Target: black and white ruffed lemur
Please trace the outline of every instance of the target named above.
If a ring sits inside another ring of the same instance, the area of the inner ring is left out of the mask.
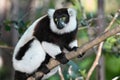
[[[60,66],[58,66],[51,70],[48,69],[46,65],[49,62],[50,58],[53,58],[64,64],[68,62],[68,60],[65,56],[63,49],[67,49],[69,51],[76,50],[77,46],[78,48],[76,37],[77,29],[78,29],[76,16],[76,12],[74,9],[70,8],[62,8],[60,9],[54,10],[56,9],[50,9],[48,10],[48,14],[38,19],[28,28],[20,39],[15,48],[13,56],[13,66],[15,70],[15,80],[25,80],[31,75],[32,75],[37,71],[41,71],[46,74],[38,80],[43,80],[56,73],[59,67]]]

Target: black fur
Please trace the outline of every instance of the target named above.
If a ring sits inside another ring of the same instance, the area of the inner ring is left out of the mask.
[[[35,39],[32,39],[25,44],[25,45],[20,48],[15,58],[18,60],[21,60],[25,53],[30,47],[30,45],[33,41]]]
[[[65,46],[65,48],[69,51],[77,51],[77,48],[79,47],[76,46],[72,48],[68,47],[70,46]]]
[[[65,47],[69,45],[69,43],[73,41],[75,39],[77,31],[77,27],[76,30],[73,31],[69,33],[61,34],[57,34],[53,32],[50,30],[50,25],[49,27],[50,23],[49,25],[50,21],[48,17],[49,16],[47,16],[41,20],[37,25],[34,32],[34,36],[41,42],[44,41],[53,43],[57,45],[62,49],[66,48]],[[60,50],[62,51],[64,50]],[[40,35],[41,34],[43,35]]]
[[[27,80],[27,78],[31,76],[35,77],[34,74],[35,76],[34,72],[35,73],[34,71],[32,74],[23,73],[18,71],[15,71],[15,79],[13,80]],[[47,65],[51,57],[47,54],[46,55],[45,60],[41,65],[36,71],[41,71],[46,74],[49,72],[51,71],[47,68],[46,63]],[[43,76],[36,79],[37,80],[41,80]]]
[[[76,30],[73,31],[69,33],[61,34],[57,34],[51,31],[50,26],[49,22],[50,24],[50,20],[48,16],[47,16],[45,17],[40,21],[39,22],[36,27],[33,35],[41,42],[44,41],[53,43],[61,47],[61,48],[65,48],[65,46],[68,46],[70,42],[74,40],[76,36],[77,31],[77,27]]]
[[[59,18],[64,17],[66,17],[65,22],[66,23],[70,22],[69,21],[69,17],[70,17],[66,8],[61,8],[63,9],[56,10],[53,17],[54,19],[55,24],[56,24],[58,27],[57,22],[55,19],[57,18],[59,21]],[[65,13],[67,14],[62,14]]]
[[[30,76],[26,74],[18,71],[15,71],[15,76],[14,80],[28,80],[26,79]]]
[[[69,61],[65,56],[65,53],[61,52],[63,53],[61,53],[57,55],[56,56],[56,61],[57,59],[60,63],[65,64]]]
[[[60,48],[62,52],[64,48],[68,47],[69,43],[73,41],[74,39],[75,41],[77,30],[78,27],[75,27],[77,28],[73,31],[68,33],[62,34],[58,34],[51,31],[50,26],[50,20],[48,16],[48,15],[46,16],[38,22],[38,23],[35,27],[33,35],[34,36],[41,42],[44,41],[52,43],[58,45]],[[30,48],[30,44],[31,44],[33,40],[31,40],[22,47],[20,49],[16,57],[17,60],[23,59],[22,58],[27,50]],[[45,60],[38,69],[38,71],[41,70],[45,73],[48,73],[49,71],[49,70],[46,66],[46,65],[49,61],[51,57],[47,54]],[[64,53],[63,52],[61,53],[57,55],[56,54],[56,59],[62,63],[65,63],[69,61],[67,60]],[[26,80],[26,74],[17,72],[15,75],[16,75],[15,80]],[[66,12],[65,13],[67,12],[67,9],[60,9]],[[69,20],[69,16],[66,21],[66,24]],[[23,79],[21,78],[23,75]],[[60,14],[62,12],[61,10]],[[38,79],[41,80],[41,79],[42,78]]]
[[[69,47],[68,44],[69,46],[70,42],[72,42],[74,39],[75,41],[77,30],[78,27],[76,25],[76,29],[73,31],[67,33],[61,34],[55,33],[51,31],[50,26],[50,20],[48,16],[46,16],[41,20],[40,20],[35,28],[33,36],[35,36],[40,42],[44,41],[52,43],[58,45],[61,49],[62,52],[64,48]],[[68,15],[67,9],[61,9],[61,11],[57,10],[59,11],[56,10],[54,14],[54,16],[56,16],[55,13],[59,14],[59,15],[63,14],[62,11],[66,13]],[[69,22],[69,17],[68,20]]]
[[[46,65],[47,64],[41,64],[39,69],[36,70],[43,72],[45,74],[46,74],[51,71],[50,70]]]

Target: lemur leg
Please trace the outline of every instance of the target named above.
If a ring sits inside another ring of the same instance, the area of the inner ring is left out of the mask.
[[[17,71],[15,71],[15,75],[14,80],[27,80],[28,76],[27,74]]]
[[[69,61],[65,56],[65,54],[58,45],[44,41],[42,43],[43,48],[46,52],[47,53],[53,58],[54,58],[60,62],[60,63],[64,64],[68,62]]]
[[[45,61],[43,62],[42,63],[40,67],[39,67],[37,71],[41,71],[45,73],[46,75],[49,71],[50,73],[50,71],[46,65],[46,63],[47,65],[51,57],[52,56],[50,56],[46,53]]]
[[[67,45],[64,47],[69,51],[74,51],[72,50],[76,51],[78,47],[77,40],[75,40],[71,42]]]
[[[61,53],[57,55],[56,56],[56,61],[57,59],[60,63],[65,64],[69,61],[66,57],[64,52]]]

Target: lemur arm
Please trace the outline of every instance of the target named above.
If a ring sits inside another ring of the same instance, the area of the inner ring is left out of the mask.
[[[78,45],[77,40],[74,40],[71,42],[66,46],[64,47],[69,51],[74,51],[72,50],[76,51],[78,47]]]
[[[42,45],[43,49],[47,52],[45,53],[49,53],[47,54],[49,55],[53,58],[54,58],[60,62],[60,63],[64,64],[68,62],[70,60],[66,59],[65,54],[59,46],[55,44],[44,41],[43,40]]]
[[[74,51],[72,50],[76,51],[78,47],[78,43],[77,40],[73,40],[71,43],[70,42],[68,46],[65,46],[65,48],[69,51]],[[77,57],[79,58],[83,56],[84,54],[85,53],[81,54]]]

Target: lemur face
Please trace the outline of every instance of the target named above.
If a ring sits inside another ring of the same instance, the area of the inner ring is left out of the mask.
[[[77,12],[73,9],[69,8],[64,8],[60,9],[56,9],[58,10],[50,9],[49,8],[48,15],[50,19],[50,29],[54,32],[58,34],[62,34],[67,33],[73,31],[77,28],[76,13]]]
[[[58,9],[60,10],[56,10],[53,17],[55,23],[58,29],[63,29],[69,21],[69,15],[67,10],[65,9]]]

